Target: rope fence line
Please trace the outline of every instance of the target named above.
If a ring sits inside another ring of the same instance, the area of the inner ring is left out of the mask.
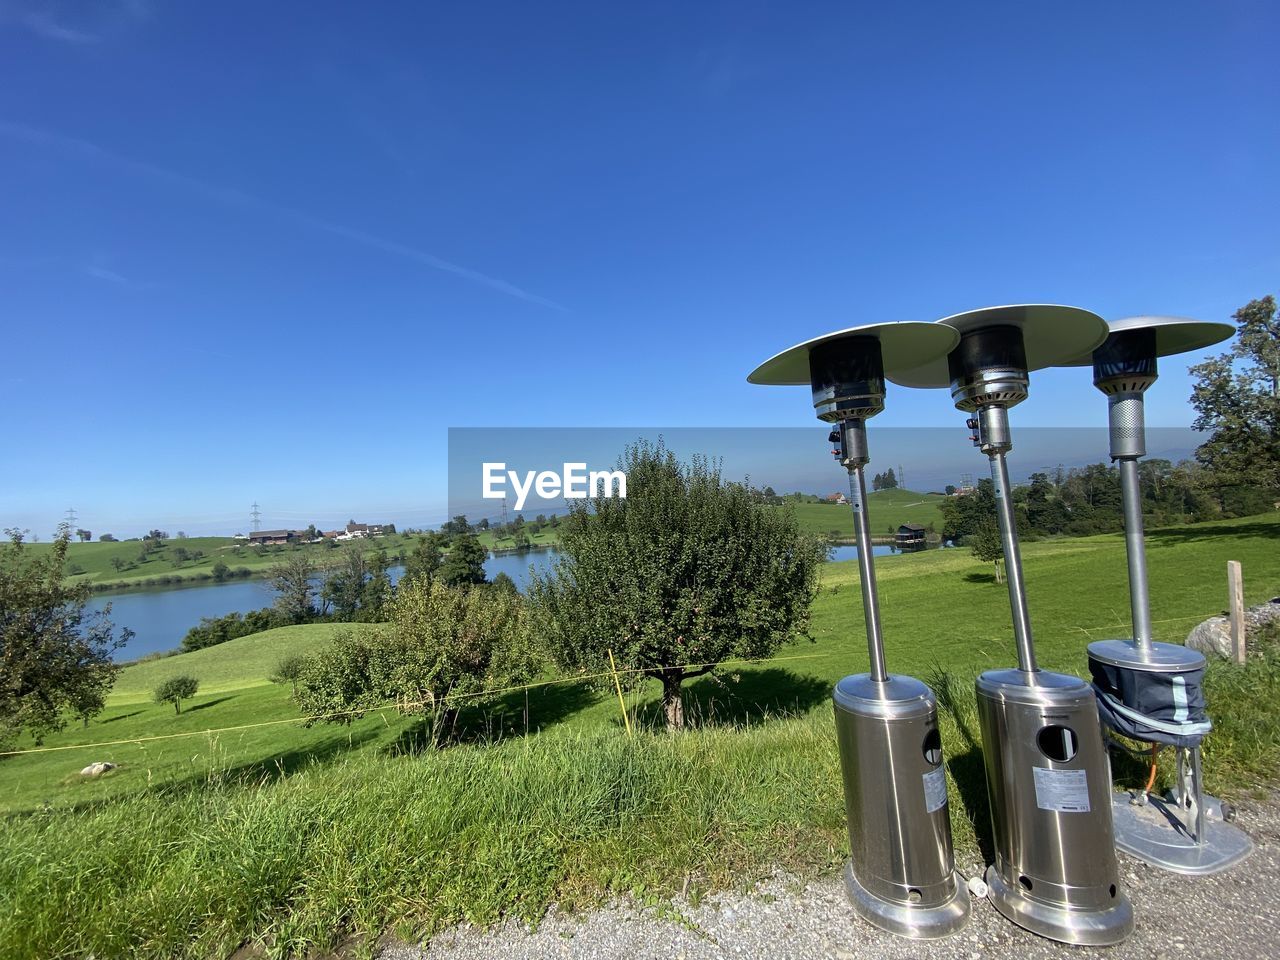
[[[412,701],[398,701],[369,707],[223,727],[109,741],[95,741],[91,743],[29,748],[21,750],[0,751],[0,757],[14,756],[136,744],[225,733],[286,724],[308,723],[347,716],[368,715],[394,709],[401,712],[417,707],[442,704],[447,701],[472,699],[530,690],[553,685],[611,678],[617,683],[620,676],[626,674],[647,673],[654,669],[640,667],[615,669],[589,674],[580,674],[523,684],[466,693],[454,693]],[[678,665],[683,669],[696,669],[721,666],[750,666],[822,658],[826,654],[808,654],[764,660],[732,660]]]
[[[384,716],[384,711],[393,709],[402,712],[417,707],[442,704],[447,701],[473,699],[541,688],[558,684],[586,682],[591,680],[614,679],[630,736],[630,724],[622,698],[619,677],[625,674],[647,673],[655,668],[618,668],[614,665],[613,669],[589,674],[581,674],[467,693],[453,693],[411,701],[388,703],[369,707],[216,728],[117,740],[6,751],[0,751],[0,757],[6,757],[137,744],[218,734],[286,724],[305,724],[342,717],[373,714]],[[775,663],[822,658],[827,654],[808,654],[762,660],[733,660],[678,665],[683,669],[732,666],[759,666]],[[1128,622],[1073,628],[1090,636],[1093,632],[1129,626]],[[1154,624],[1206,619],[1202,614],[1150,621]]]

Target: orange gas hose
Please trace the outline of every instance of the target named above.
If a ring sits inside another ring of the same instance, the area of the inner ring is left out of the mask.
[[[1151,758],[1149,776],[1144,791],[1146,793],[1150,793],[1155,782],[1157,769],[1156,757],[1161,745],[1153,743],[1151,749]]]

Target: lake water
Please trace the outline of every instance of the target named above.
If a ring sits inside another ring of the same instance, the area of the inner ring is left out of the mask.
[[[109,603],[112,607],[112,621],[118,626],[132,629],[135,635],[127,646],[116,652],[116,660],[131,660],[148,654],[176,648],[187,631],[205,617],[219,617],[235,612],[245,612],[271,605],[274,598],[273,592],[264,580],[253,579],[225,583],[95,595],[88,604],[88,610],[101,610]],[[531,567],[538,572],[547,569],[559,555],[554,549],[490,556],[485,565],[486,575],[491,579],[505,572],[522,592],[527,586]],[[857,546],[843,545],[832,548],[830,556],[833,561],[855,560],[857,556]],[[900,552],[893,545],[875,545],[872,554],[878,556]],[[397,566],[389,570],[392,581],[397,581],[404,568]]]
[[[116,652],[116,660],[131,660],[148,654],[176,648],[187,631],[205,617],[220,617],[235,612],[241,613],[271,605],[275,595],[265,580],[252,579],[225,583],[95,595],[86,606],[89,611],[98,611],[111,604],[111,620],[118,627],[129,627],[135,634],[127,646]],[[527,585],[531,567],[537,570],[547,569],[559,554],[554,549],[490,556],[484,565],[489,579],[505,572],[522,592]],[[397,565],[388,571],[393,582],[397,581],[404,569]]]

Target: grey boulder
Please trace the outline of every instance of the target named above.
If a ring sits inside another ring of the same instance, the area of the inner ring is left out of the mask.
[[[1233,655],[1229,629],[1229,621],[1227,617],[1216,616],[1199,623],[1188,635],[1185,645],[1206,655],[1214,655],[1224,658],[1229,658]]]

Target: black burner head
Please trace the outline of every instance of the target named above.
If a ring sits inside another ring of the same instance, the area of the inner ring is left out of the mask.
[[[1022,329],[1015,326],[990,326],[962,333],[960,342],[947,358],[953,400],[958,408],[971,411],[983,406],[997,404],[1010,407],[1026,399],[1029,381]]]
[[[829,422],[870,418],[884,409],[885,382],[880,339],[875,337],[854,336],[817,344],[809,353],[810,377],[814,407],[820,419]]]
[[[1143,392],[1157,380],[1157,330],[1149,327],[1111,333],[1103,344],[1094,350],[1092,355],[1095,386],[1106,394]]]

